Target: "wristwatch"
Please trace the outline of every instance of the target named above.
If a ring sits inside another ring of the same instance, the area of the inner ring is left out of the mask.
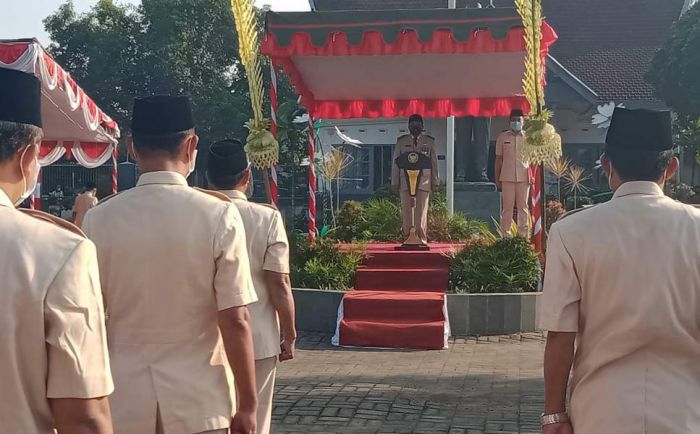
[[[541,425],[543,426],[553,424],[561,423],[565,423],[570,421],[568,414],[565,412],[549,414],[541,414]]]

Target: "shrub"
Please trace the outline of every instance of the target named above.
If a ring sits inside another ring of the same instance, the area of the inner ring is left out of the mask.
[[[690,185],[672,180],[668,182],[667,187],[668,196],[674,199],[685,203],[689,203],[696,193],[693,187]]]
[[[552,200],[547,202],[546,215],[545,223],[546,227],[546,232],[548,233],[551,227],[559,218],[566,213],[566,210],[562,204],[562,203],[557,200]]]
[[[364,204],[364,213],[366,221],[366,227],[372,240],[377,241],[395,242],[400,240],[401,236],[401,219],[400,206],[392,201],[385,199],[371,199]]]
[[[336,227],[334,232],[334,236],[341,241],[347,242],[361,239],[363,233],[366,229],[367,223],[365,217],[364,207],[362,203],[355,201],[347,201],[341,206],[336,219]]]
[[[498,239],[494,242],[483,241],[469,245],[454,257],[450,270],[450,291],[457,293],[514,293],[536,291],[539,277],[539,264],[538,257],[530,244],[526,239],[518,237]]]
[[[344,252],[340,252],[337,243],[329,239],[317,240],[312,244],[305,235],[290,235],[290,248],[291,278],[293,286],[299,288],[316,288],[326,290],[346,290],[352,287],[355,272],[365,256],[360,249]]]
[[[579,196],[575,197],[572,195],[566,198],[566,209],[571,210],[579,209],[586,205],[592,205],[593,201],[591,197],[585,196]]]

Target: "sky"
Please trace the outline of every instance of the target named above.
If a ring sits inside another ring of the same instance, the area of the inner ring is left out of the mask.
[[[0,16],[0,39],[12,39],[36,37],[44,45],[48,45],[50,41],[44,29],[42,20],[56,10],[66,0],[1,0],[2,6]],[[309,10],[309,0],[255,0],[256,5],[261,6],[268,3],[276,11],[296,11]],[[97,0],[73,0],[76,10],[82,12],[88,10]],[[116,0],[117,3],[127,3],[138,4],[141,0]]]

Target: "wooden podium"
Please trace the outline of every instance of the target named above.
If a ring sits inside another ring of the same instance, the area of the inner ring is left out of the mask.
[[[411,199],[411,224],[408,237],[401,246],[398,246],[394,249],[403,251],[410,250],[414,250],[423,251],[430,250],[429,246],[423,243],[416,235],[415,222],[416,197],[417,193],[418,183],[424,170],[431,169],[432,165],[429,157],[421,152],[413,151],[403,153],[396,159],[395,163],[404,175],[408,186]]]

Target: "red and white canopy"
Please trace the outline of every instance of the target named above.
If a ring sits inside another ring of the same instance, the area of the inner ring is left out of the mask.
[[[266,13],[266,36],[261,50],[286,72],[313,118],[356,118],[403,117],[420,112],[426,117],[470,116],[507,116],[514,107],[529,111],[522,87],[526,46],[521,18],[514,8],[486,8],[482,9],[456,9]],[[542,60],[546,58],[549,47],[557,39],[554,30],[544,21],[542,28]]]
[[[35,75],[40,79],[42,88],[42,114],[44,137],[41,147],[41,166],[51,165],[65,154],[69,157],[74,156],[77,162],[83,166],[90,168],[98,167],[110,159],[120,133],[117,123],[104,113],[72,78],[45,50],[35,38],[22,40],[0,40],[0,67],[16,70]]]

